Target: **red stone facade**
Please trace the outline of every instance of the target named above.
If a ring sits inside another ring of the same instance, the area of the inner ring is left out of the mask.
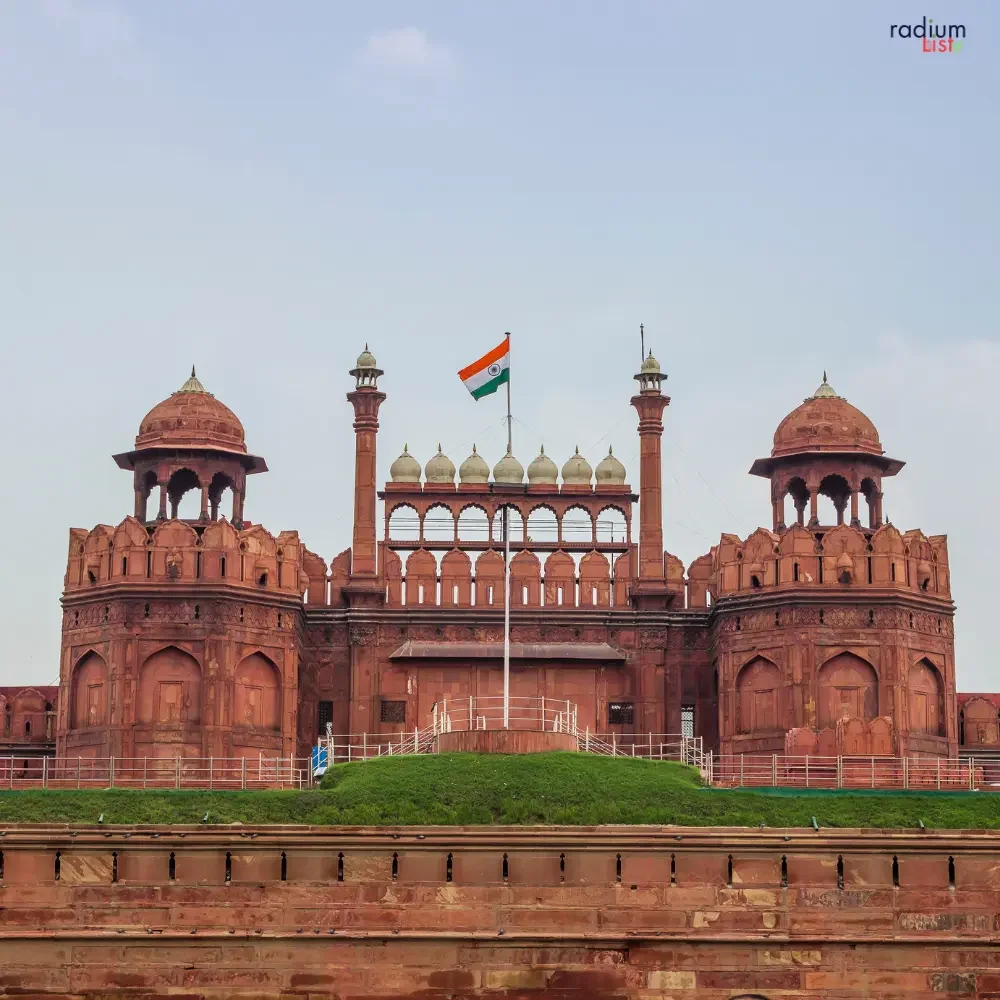
[[[29,762],[44,756],[50,756],[54,750],[59,688],[52,686],[36,687],[0,687],[0,757],[12,757],[15,761],[14,772],[29,770]]]
[[[925,1000],[943,996],[982,1000],[1000,998],[998,835],[994,832],[648,828],[403,828],[378,830],[288,827],[7,827],[0,849],[0,993],[56,1000],[110,998],[363,998],[635,998],[639,1000]]]
[[[305,753],[330,720],[335,733],[380,734],[427,727],[442,700],[501,694],[505,511],[511,544],[512,695],[570,700],[578,706],[578,725],[593,732],[641,735],[693,731],[723,751],[954,755],[961,736],[956,700],[952,604],[946,536],[899,530],[882,519],[882,483],[903,467],[885,455],[873,424],[826,383],[780,422],[771,453],[750,470],[771,480],[771,526],[742,539],[730,534],[688,567],[663,548],[661,470],[665,377],[651,354],[636,377],[640,465],[638,494],[625,481],[625,469],[611,453],[594,468],[577,453],[559,469],[543,451],[526,469],[509,453],[492,470],[475,450],[458,468],[440,451],[422,468],[404,447],[381,491],[375,475],[380,410],[392,399],[378,387],[382,373],[367,348],[351,372],[356,455],[352,546],[328,562],[305,548],[294,530],[275,535],[244,520],[247,475],[266,471],[264,460],[249,453],[240,421],[193,377],[143,419],[133,449],[115,460],[133,473],[134,513],[115,526],[71,530],[64,600],[57,749],[65,756],[228,757]],[[200,492],[200,517],[189,521],[175,516],[187,490]],[[831,499],[835,523],[821,524],[819,497]],[[221,507],[225,490],[233,492],[231,519]],[[1000,743],[995,716],[987,737]]]

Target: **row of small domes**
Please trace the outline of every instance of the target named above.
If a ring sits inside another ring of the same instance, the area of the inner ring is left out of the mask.
[[[626,469],[610,450],[607,456],[598,464],[595,472],[577,448],[574,455],[563,465],[561,472],[563,485],[589,485],[593,476],[599,485],[621,485],[625,483]],[[543,446],[539,454],[527,467],[527,480],[530,485],[557,485],[559,473],[557,466],[545,453]],[[439,444],[437,453],[427,463],[423,471],[426,482],[432,484],[454,484],[456,469],[451,460],[443,453]],[[458,471],[459,481],[464,484],[484,484],[490,482],[490,470],[488,464],[478,453],[474,444],[472,453],[462,464]],[[395,483],[419,483],[421,478],[421,466],[404,445],[403,453],[390,465],[390,480]],[[509,450],[493,468],[492,477],[495,483],[521,484],[525,477],[525,469]]]

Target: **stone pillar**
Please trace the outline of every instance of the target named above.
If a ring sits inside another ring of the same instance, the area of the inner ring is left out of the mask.
[[[356,378],[356,389],[346,396],[354,409],[355,419],[353,424],[356,436],[355,461],[354,510],[351,574],[347,592],[351,604],[383,603],[384,593],[378,582],[376,527],[376,442],[378,427],[378,410],[387,396],[377,388],[377,378],[383,373],[375,366],[375,359],[366,349],[351,372]],[[424,533],[421,517],[420,537],[422,542]]]
[[[238,530],[242,528],[244,511],[245,495],[245,482],[233,488],[233,512],[232,521],[233,525]]]
[[[662,483],[661,440],[663,432],[662,414],[671,399],[660,391],[661,376],[658,364],[650,357],[643,365],[643,370],[635,377],[640,383],[640,392],[630,399],[639,416],[638,430],[640,439],[640,479],[639,500],[640,508],[638,581],[633,582],[633,603],[637,608],[652,609],[666,606],[667,594],[664,572],[664,551],[662,521]]]
[[[165,520],[167,516],[167,503],[168,497],[166,484],[161,483],[159,486],[160,492],[159,499],[158,520]]]
[[[774,532],[784,531],[786,526],[783,521],[783,502],[776,499],[772,501],[773,525]]]
[[[818,510],[818,497],[819,493],[818,488],[809,488],[810,514],[809,527],[819,527]]]
[[[851,511],[850,525],[853,527],[860,527],[860,522],[858,514],[858,508],[859,502],[857,489],[852,489],[850,497]]]
[[[877,529],[883,525],[883,514],[882,505],[883,495],[880,490],[874,493],[874,522],[872,527]]]
[[[209,520],[209,507],[208,486],[204,484],[201,488],[201,497],[200,520],[205,521]]]
[[[141,522],[145,522],[146,516],[147,496],[141,488],[136,488],[134,492],[134,517]]]

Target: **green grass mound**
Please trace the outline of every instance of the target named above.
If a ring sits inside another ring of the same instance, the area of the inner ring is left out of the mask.
[[[350,825],[541,825],[672,824],[685,826],[808,827],[814,815],[822,827],[915,828],[921,819],[929,828],[972,829],[1000,828],[1000,800],[988,793],[812,792],[725,790],[703,788],[696,770],[677,764],[565,752],[512,756],[460,754],[384,758],[332,767],[319,788],[307,791],[59,790],[0,792],[0,823],[94,823],[102,812],[105,824],[200,823],[207,812],[211,823]]]

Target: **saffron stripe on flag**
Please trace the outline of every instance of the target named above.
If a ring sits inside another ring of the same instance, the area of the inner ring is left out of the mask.
[[[458,372],[460,378],[465,381],[493,363],[498,361],[509,353],[509,342],[506,338],[501,344],[483,356],[478,360],[467,366]]]

